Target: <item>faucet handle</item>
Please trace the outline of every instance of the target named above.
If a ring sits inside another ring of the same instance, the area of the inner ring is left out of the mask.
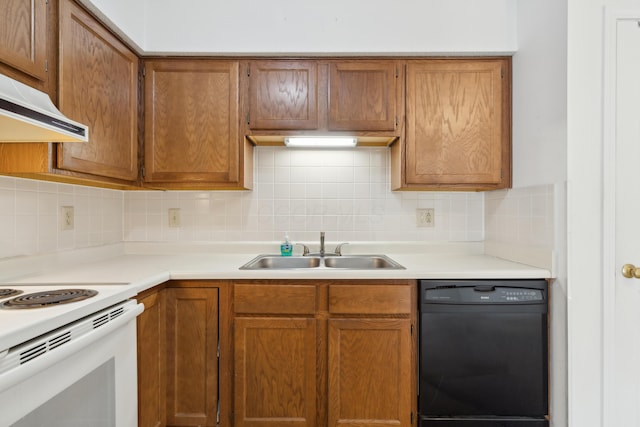
[[[346,243],[341,243],[337,245],[334,251],[335,254],[340,256],[342,255],[341,251],[343,246],[348,244],[348,242],[344,242]]]
[[[305,256],[309,255],[309,247],[307,245],[300,243],[295,243],[295,245],[299,245],[303,247],[303,256]]]

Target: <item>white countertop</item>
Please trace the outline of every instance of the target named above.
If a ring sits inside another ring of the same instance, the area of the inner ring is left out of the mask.
[[[552,273],[547,269],[514,262],[484,254],[482,244],[456,244],[434,245],[406,244],[352,244],[343,248],[343,254],[384,254],[404,266],[405,270],[345,270],[337,269],[239,270],[241,266],[259,254],[277,254],[276,244],[205,244],[125,243],[108,247],[57,253],[53,261],[46,256],[0,261],[0,281],[55,283],[67,282],[108,283],[128,283],[139,292],[171,279],[433,279],[501,279],[550,278]]]
[[[344,246],[343,254],[384,254],[404,266],[405,270],[345,270],[339,269],[239,270],[241,266],[260,254],[276,254],[280,246],[276,243],[236,243],[232,244],[188,243],[122,243],[115,245],[43,255],[11,258],[0,260],[0,289],[5,284],[22,287],[26,293],[30,289],[42,288],[79,287],[100,289],[99,297],[67,305],[26,311],[18,313],[13,310],[0,310],[0,352],[76,319],[132,297],[145,290],[172,279],[203,279],[220,280],[243,279],[377,279],[522,279],[551,277],[551,270],[506,260],[485,254],[483,243],[441,244],[434,245],[410,243],[360,243]],[[330,244],[326,244],[329,251],[334,247]]]

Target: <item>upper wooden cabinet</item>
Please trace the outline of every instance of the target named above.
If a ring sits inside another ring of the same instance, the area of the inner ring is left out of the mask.
[[[59,109],[70,118],[89,126],[89,143],[60,143],[58,150],[58,168],[74,172],[78,172],[131,182],[136,180],[138,175],[138,57],[90,15],[70,0],[60,0],[59,101]]]
[[[40,81],[47,80],[47,0],[3,0],[0,5],[0,61]]]
[[[392,190],[487,190],[511,187],[511,121],[510,58],[490,59],[468,58],[464,59],[437,59],[408,61],[406,89],[406,137],[392,146]]]
[[[217,189],[250,188],[252,184],[252,146],[243,140],[239,132],[239,62],[226,60],[159,59],[145,61],[145,171],[144,182],[146,186],[165,188],[204,188]]]
[[[398,117],[397,108],[398,104],[397,94],[400,90],[398,83],[399,67],[395,61],[382,60],[373,62],[332,62],[329,66],[329,118],[328,129],[332,131],[392,131],[396,129]]]
[[[379,145],[387,144],[400,135],[399,119],[403,112],[402,67],[399,61],[388,59],[369,60],[361,59],[331,59],[281,60],[252,60],[246,63],[246,134],[258,144],[282,141],[278,137],[303,134],[309,135],[345,134],[361,136],[361,142]]]
[[[312,130],[318,128],[318,64],[314,61],[254,61],[249,64],[249,105],[248,124],[251,129],[283,130]]]

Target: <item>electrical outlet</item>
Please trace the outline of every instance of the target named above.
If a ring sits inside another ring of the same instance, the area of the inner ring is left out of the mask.
[[[74,206],[61,206],[61,222],[60,224],[61,230],[74,230]]]
[[[432,208],[420,208],[416,210],[416,227],[434,227],[435,223],[435,210]]]
[[[168,226],[171,227],[176,228],[181,226],[180,209],[181,208],[169,208],[168,211]]]

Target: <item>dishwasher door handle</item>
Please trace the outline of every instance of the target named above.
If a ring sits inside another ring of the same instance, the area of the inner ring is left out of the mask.
[[[494,285],[477,285],[474,287],[474,291],[481,292],[494,292],[496,288]]]

